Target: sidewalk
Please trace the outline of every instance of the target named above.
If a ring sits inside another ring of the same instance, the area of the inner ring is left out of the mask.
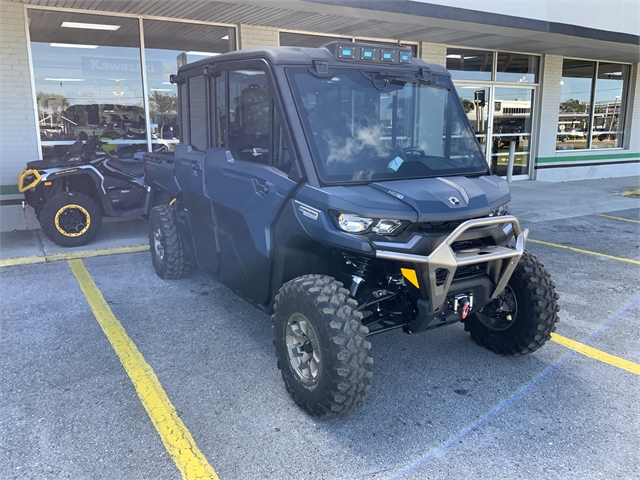
[[[640,199],[621,195],[625,191],[640,189],[640,177],[623,177],[560,183],[554,183],[538,181],[518,181],[511,184],[512,200],[509,205],[511,212],[523,222],[540,222],[631,209],[640,209]],[[44,261],[48,257],[67,253],[146,245],[148,241],[148,223],[140,217],[130,220],[125,220],[105,218],[102,229],[96,239],[88,245],[71,249],[60,247],[46,239],[40,230],[25,230],[23,226],[12,231],[0,233],[0,260],[25,257],[42,257]],[[30,229],[38,225],[34,215],[27,210],[27,224]],[[17,207],[22,218],[9,219],[16,225],[24,225],[24,215],[21,207]],[[4,215],[5,210],[0,210],[0,214]]]

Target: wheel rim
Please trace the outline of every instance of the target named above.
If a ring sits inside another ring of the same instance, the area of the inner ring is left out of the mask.
[[[313,385],[317,383],[322,373],[322,359],[318,336],[311,322],[303,315],[299,313],[294,313],[288,318],[286,326],[285,339],[290,363],[293,369],[300,379],[307,385]]]
[[[154,244],[154,250],[157,258],[162,261],[164,257],[164,253],[163,238],[160,228],[157,228],[154,232],[154,236],[153,240]]]
[[[502,295],[489,304],[485,306],[476,313],[477,318],[489,329],[497,331],[502,331],[507,329],[512,326],[517,317],[518,309],[517,300],[515,294],[510,286],[507,286]]]
[[[85,208],[79,205],[70,204],[64,206],[58,210],[54,219],[56,228],[62,235],[69,237],[77,237],[86,233],[90,226],[91,220],[89,213]]]

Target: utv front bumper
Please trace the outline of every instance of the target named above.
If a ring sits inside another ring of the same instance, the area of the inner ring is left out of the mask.
[[[25,169],[20,172],[18,179],[18,189],[21,194],[35,187],[39,184],[41,180],[41,176],[38,170],[32,169]]]
[[[525,249],[525,245],[528,234],[528,229],[522,230],[516,217],[510,216],[501,216],[468,220],[460,225],[437,246],[430,255],[425,256],[386,250],[376,250],[375,254],[377,258],[389,260],[411,265],[418,272],[417,276],[420,280],[420,288],[428,297],[429,313],[434,314],[440,312],[450,295],[450,289],[457,270],[462,267],[481,264],[486,264],[487,274],[495,286],[489,298],[495,299],[502,293]],[[477,248],[455,250],[451,247],[465,232],[478,227],[500,226],[508,228],[510,224],[515,240],[515,247],[503,246],[485,246]],[[446,280],[442,274],[446,272]]]

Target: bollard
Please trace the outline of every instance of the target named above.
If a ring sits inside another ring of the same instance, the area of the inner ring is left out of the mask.
[[[512,140],[510,143],[507,169],[507,173],[506,178],[508,183],[511,183],[512,179],[514,163],[515,149],[516,142]]]

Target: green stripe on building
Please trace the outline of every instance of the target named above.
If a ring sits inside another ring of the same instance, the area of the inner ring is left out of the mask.
[[[622,153],[618,154],[606,154],[584,155],[572,155],[570,156],[560,155],[553,157],[536,157],[536,163],[549,163],[572,162],[581,162],[593,160],[613,160],[611,161],[622,159],[640,159],[640,153]]]
[[[8,195],[19,194],[18,186],[16,185],[0,185],[0,195]]]

